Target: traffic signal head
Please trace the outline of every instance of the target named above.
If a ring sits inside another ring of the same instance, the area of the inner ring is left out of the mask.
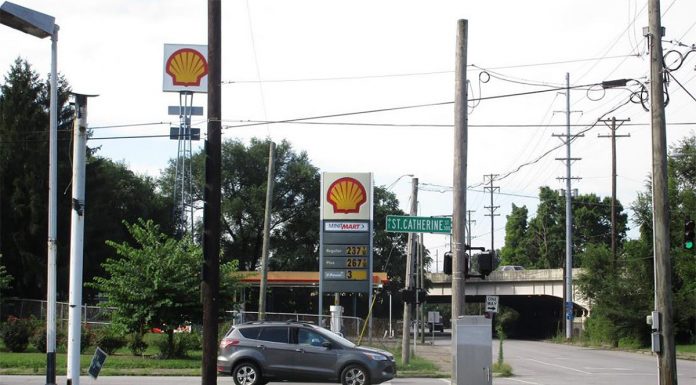
[[[415,294],[415,290],[413,289],[405,288],[400,290],[404,303],[410,303],[412,304],[416,302]]]
[[[449,275],[453,274],[452,273],[452,253],[450,252],[445,252],[444,256],[443,265],[443,273]]]
[[[415,290],[417,290],[417,294],[416,303],[419,304],[425,303],[427,300],[427,289],[423,288],[419,288]]]
[[[478,261],[478,270],[480,275],[486,276],[490,274],[494,270],[495,266],[494,267],[495,261],[495,253],[492,251],[488,251],[477,254]]]
[[[688,250],[693,250],[696,239],[695,221],[691,219],[687,219],[685,222],[684,239],[684,248]]]

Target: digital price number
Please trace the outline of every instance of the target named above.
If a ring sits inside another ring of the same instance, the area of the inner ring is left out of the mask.
[[[365,270],[346,270],[346,279],[351,280],[366,280],[367,278],[367,271]]]
[[[348,257],[350,258],[346,258],[346,267],[351,268],[367,268],[367,258],[352,258]]]
[[[368,247],[366,246],[346,246],[346,255],[353,256],[367,256],[368,252]]]

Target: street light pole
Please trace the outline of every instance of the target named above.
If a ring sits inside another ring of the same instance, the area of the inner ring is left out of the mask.
[[[55,356],[56,334],[56,271],[57,249],[56,239],[57,229],[57,107],[58,100],[57,93],[57,44],[59,27],[55,22],[54,17],[5,1],[0,8],[0,23],[20,31],[42,39],[51,36],[50,110],[49,115],[49,192],[47,258],[47,339],[46,343],[47,363],[46,383],[50,385],[55,384]]]

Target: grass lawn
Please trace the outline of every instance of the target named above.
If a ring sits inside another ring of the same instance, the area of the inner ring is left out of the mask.
[[[188,358],[163,360],[157,358],[158,350],[155,344],[155,340],[165,337],[158,335],[147,335],[146,340],[149,346],[142,356],[133,356],[127,348],[120,349],[108,357],[99,375],[201,375],[201,351],[191,351]],[[7,352],[4,346],[0,341],[0,374],[11,375],[41,375],[46,373],[46,354],[38,352],[31,344],[26,352],[20,353]],[[80,357],[82,374],[86,374],[96,347],[88,347]],[[56,355],[56,370],[58,375],[66,375],[66,366],[67,354],[60,350]]]
[[[417,355],[410,355],[409,365],[403,365],[401,358],[401,349],[400,344],[395,344],[391,346],[383,344],[378,346],[372,346],[379,349],[386,350],[393,354],[395,358],[397,369],[397,377],[442,377],[446,376],[433,362]]]

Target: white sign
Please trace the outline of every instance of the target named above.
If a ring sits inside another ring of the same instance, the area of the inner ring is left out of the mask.
[[[207,93],[208,81],[208,72],[207,45],[196,45],[164,44],[163,92],[188,92]]]
[[[367,222],[331,222],[327,221],[325,224],[325,231],[355,232],[365,232],[369,231],[369,227]]]
[[[486,296],[486,312],[498,313],[498,309],[499,297],[497,296]]]

